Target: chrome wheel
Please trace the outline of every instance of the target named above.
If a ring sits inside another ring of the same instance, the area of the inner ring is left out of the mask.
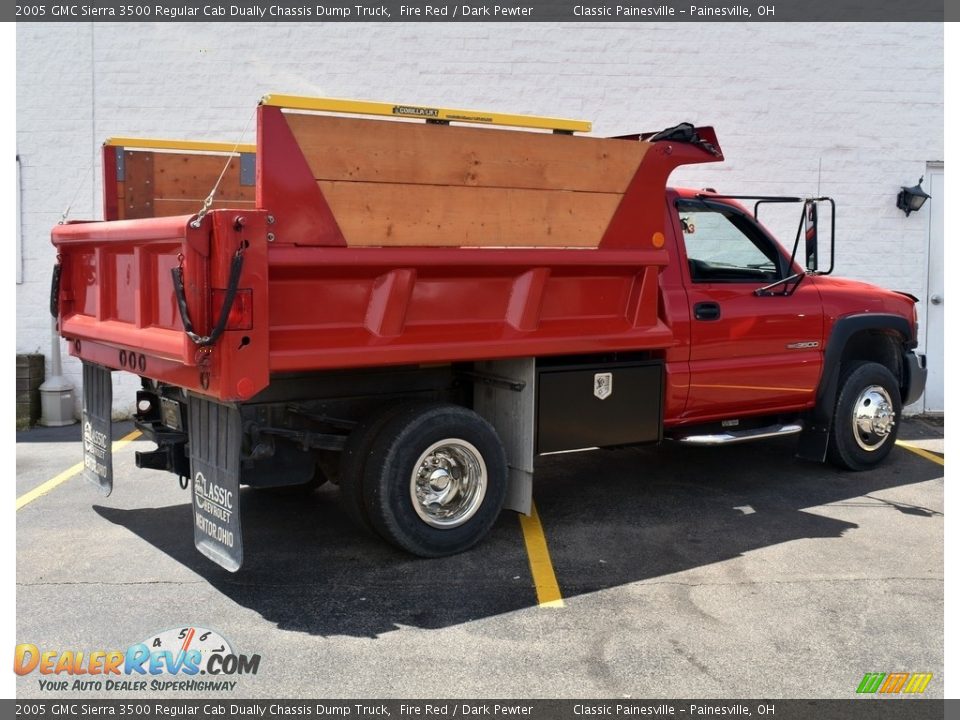
[[[410,496],[414,509],[419,517],[430,526],[442,529],[454,528],[468,521],[477,511],[481,505],[487,490],[487,470],[483,458],[475,446],[465,440],[450,438],[433,443],[423,452],[416,463],[410,479]]]
[[[858,445],[865,451],[872,452],[880,448],[890,435],[896,425],[896,415],[891,397],[885,388],[879,385],[870,385],[861,392],[854,403],[852,421],[853,425],[854,437]]]

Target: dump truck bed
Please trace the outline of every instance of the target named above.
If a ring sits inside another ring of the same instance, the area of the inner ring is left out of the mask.
[[[106,367],[127,370],[226,401],[248,399],[267,386],[272,373],[663,348],[674,341],[659,313],[658,275],[667,262],[665,185],[670,171],[680,164],[718,160],[713,130],[697,129],[697,142],[641,136],[614,139],[330,116],[321,104],[268,100],[259,106],[256,148],[135,147],[135,140],[105,146],[105,221],[62,224],[52,232],[62,266],[53,301],[73,354]],[[208,212],[182,214],[190,205],[199,210],[221,167],[232,157]],[[219,324],[224,328],[213,342],[204,342]]]

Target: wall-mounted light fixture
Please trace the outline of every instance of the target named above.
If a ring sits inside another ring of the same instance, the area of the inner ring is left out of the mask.
[[[905,216],[909,216],[912,212],[919,211],[930,196],[921,187],[923,180],[922,175],[918,184],[912,187],[908,187],[902,186],[900,191],[897,196],[897,207],[905,212]]]

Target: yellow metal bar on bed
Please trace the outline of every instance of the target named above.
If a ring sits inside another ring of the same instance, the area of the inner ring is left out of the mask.
[[[408,118],[439,122],[452,122],[510,126],[567,132],[589,132],[592,127],[592,122],[558,118],[485,112],[472,110],[449,109],[423,106],[328,98],[322,98],[276,94],[268,94],[261,99],[261,104],[289,109]]]
[[[231,143],[183,140],[148,138],[118,137],[111,137],[104,141],[104,146],[110,146],[141,149],[152,149],[182,151],[228,153],[256,153],[256,146],[251,144],[236,145]]]

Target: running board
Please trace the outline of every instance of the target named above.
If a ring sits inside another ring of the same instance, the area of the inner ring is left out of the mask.
[[[706,446],[725,445],[797,434],[801,432],[803,428],[801,424],[786,424],[739,431],[729,431],[711,434],[679,436],[672,438],[679,442],[687,444]]]

